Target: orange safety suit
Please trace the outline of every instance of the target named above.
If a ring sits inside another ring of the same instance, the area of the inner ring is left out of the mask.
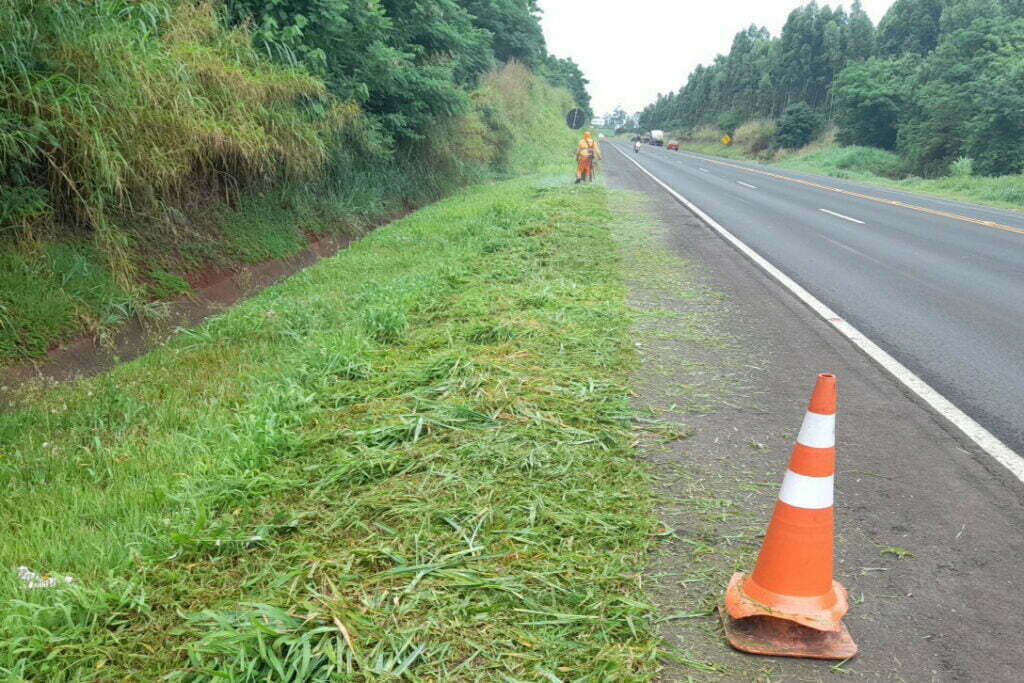
[[[579,143],[576,156],[578,165],[577,167],[576,182],[587,181],[592,181],[593,177],[594,163],[595,159],[601,159],[601,154],[600,147],[588,131]]]

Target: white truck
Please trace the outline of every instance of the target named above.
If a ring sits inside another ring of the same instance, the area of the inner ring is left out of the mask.
[[[652,145],[657,146],[664,146],[664,139],[665,135],[663,130],[652,130],[650,133],[650,141]]]

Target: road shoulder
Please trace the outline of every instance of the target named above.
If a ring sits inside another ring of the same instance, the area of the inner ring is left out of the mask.
[[[605,169],[610,187],[635,191],[635,210],[655,216],[657,221],[637,221],[639,233],[620,235],[633,305],[639,312],[634,335],[643,360],[635,378],[635,403],[644,418],[665,428],[641,434],[641,448],[655,471],[660,518],[671,531],[652,560],[646,583],[662,614],[662,631],[677,660],[666,669],[666,679],[825,679],[841,671],[886,680],[1014,680],[1016,662],[988,634],[1021,631],[1021,599],[1006,594],[1016,575],[1015,559],[1024,549],[1018,532],[1024,522],[1020,492],[987,456],[962,443],[935,416],[906,396],[892,379],[621,158],[609,154]],[[724,645],[712,610],[731,572],[751,566],[817,371],[834,371],[840,378],[837,575],[850,591],[853,605],[847,621],[863,653],[835,670],[828,664],[750,658],[733,653]],[[690,438],[668,439],[673,429]]]

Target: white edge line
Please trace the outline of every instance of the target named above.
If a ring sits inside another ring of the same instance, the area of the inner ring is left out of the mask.
[[[838,218],[862,225],[866,224],[865,222],[842,214],[823,208],[818,210],[820,211]]]
[[[893,357],[784,273],[743,242],[694,204],[674,190],[637,162],[617,150],[676,199],[699,217],[742,253],[799,299],[933,409],[953,424],[965,435],[1015,476],[1019,481],[1024,482],[1024,459]]]
[[[736,181],[739,185],[752,189],[758,189],[757,187],[751,184],[741,181]]]
[[[708,169],[704,168],[699,168],[700,171],[704,173],[709,173]]]

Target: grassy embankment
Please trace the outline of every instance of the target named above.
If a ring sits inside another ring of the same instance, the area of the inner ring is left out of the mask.
[[[1019,210],[1024,209],[1024,176],[983,177],[971,175],[963,164],[955,164],[948,176],[937,178],[910,177],[903,169],[904,165],[900,157],[894,153],[874,148],[841,146],[835,142],[835,131],[829,131],[817,141],[800,150],[780,150],[770,145],[775,127],[769,122],[758,121],[745,124],[736,131],[733,144],[728,147],[721,144],[721,132],[713,128],[702,128],[690,136],[678,138],[683,149],[730,158],[759,161],[794,170],[875,184],[913,192]]]
[[[545,145],[572,145],[571,140],[553,125],[572,106],[570,97],[515,64],[485,76],[463,110],[443,119],[419,142],[389,141],[356,105],[331,98],[323,81],[299,69],[269,62],[246,30],[225,28],[217,4],[161,0],[140,4],[14,1],[0,11],[0,204],[0,365],[41,356],[58,341],[81,333],[101,333],[135,315],[158,316],[161,308],[151,303],[190,292],[190,276],[206,268],[258,262],[293,255],[313,239],[333,233],[353,235],[478,180],[533,169]]]
[[[1,509],[5,540],[0,550],[0,669],[6,677],[60,680],[140,678],[184,680],[380,680],[387,677],[525,680],[647,680],[657,669],[653,615],[638,578],[656,527],[647,473],[634,457],[627,378],[633,360],[624,290],[611,231],[616,221],[602,187],[571,187],[566,167],[557,174],[476,186],[380,229],[351,247],[111,374],[26,398],[20,409],[0,417],[0,473],[7,486]],[[67,588],[24,590],[12,571],[19,566],[76,578]]]

